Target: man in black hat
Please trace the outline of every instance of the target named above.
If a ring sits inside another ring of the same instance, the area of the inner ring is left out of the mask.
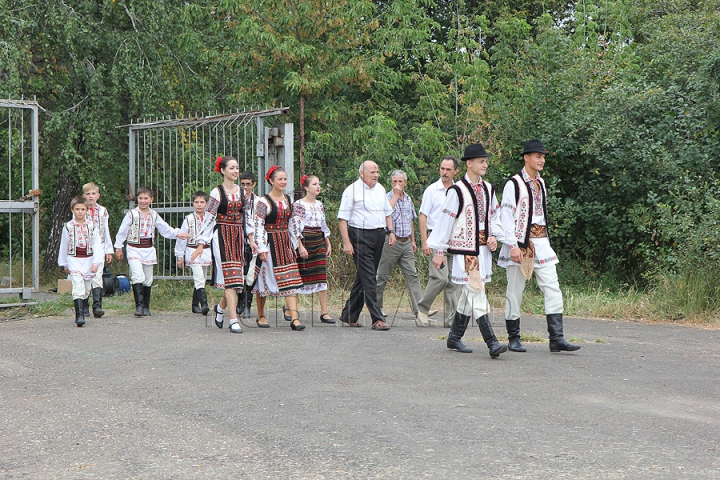
[[[502,229],[499,219],[499,205],[492,185],[482,179],[488,168],[488,154],[481,143],[468,146],[461,160],[466,163],[467,171],[463,178],[448,189],[443,209],[427,242],[428,246],[437,252],[431,260],[437,269],[443,269],[447,264],[446,253],[453,256],[451,282],[462,286],[447,341],[447,347],[464,353],[473,352],[461,341],[467,326],[473,320],[477,321],[482,335],[488,347],[491,358],[496,358],[507,350],[507,346],[500,344],[494,334],[488,318],[489,306],[485,293],[484,284],[491,281],[492,267],[492,253],[497,247],[497,237]]]
[[[503,230],[500,239],[503,243],[497,265],[506,269],[507,283],[505,316],[509,342],[509,350],[517,352],[525,352],[526,348],[520,343],[520,307],[526,281],[535,273],[538,286],[543,293],[551,352],[574,351],[581,347],[566,341],[563,334],[563,301],[556,270],[557,256],[550,244],[548,232],[547,192],[545,183],[540,174],[544,167],[547,151],[539,140],[534,139],[526,141],[522,154],[524,161],[524,168],[507,182],[503,191],[500,215]]]

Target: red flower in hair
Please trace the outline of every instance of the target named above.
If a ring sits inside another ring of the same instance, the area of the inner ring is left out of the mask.
[[[279,167],[276,165],[272,165],[268,170],[265,176],[266,180],[269,182],[271,178],[271,176]]]
[[[301,185],[305,185],[305,183],[308,177],[307,175],[303,175],[300,179],[300,183]]]
[[[222,156],[218,156],[216,159],[215,171],[219,173],[221,172],[221,163],[223,158]]]

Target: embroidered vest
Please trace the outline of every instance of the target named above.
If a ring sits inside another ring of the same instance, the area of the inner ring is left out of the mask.
[[[128,234],[127,243],[129,245],[140,245],[140,225],[141,215],[137,206],[136,208],[129,211],[132,219]],[[157,214],[154,210],[150,209],[151,237],[154,241],[155,231],[155,227],[157,219]]]
[[[513,216],[515,221],[515,235],[519,247],[524,248],[528,248],[534,208],[530,183],[524,181],[520,172],[509,179],[514,183],[516,206]],[[547,205],[546,198],[547,196],[545,183],[543,178],[539,176],[539,180],[541,187],[543,214],[546,226],[548,226],[547,209]]]
[[[197,247],[199,241],[202,233],[201,229],[203,225],[203,222],[199,222],[194,212],[186,216],[188,227],[188,232],[190,237],[187,241],[187,245],[193,247]]]
[[[96,223],[95,218],[91,218],[88,209],[88,214],[86,218],[95,224],[100,236],[101,242],[104,246],[105,240],[105,233],[107,230],[107,216],[106,218],[107,209],[100,205],[96,205],[95,209],[97,216],[97,221]]]
[[[240,201],[230,201],[224,189],[222,184],[217,186],[221,198],[216,217],[216,224],[221,225],[238,225],[243,226],[244,221],[244,197],[242,187],[240,190]]]
[[[479,231],[484,230],[486,237],[489,236],[489,208],[494,192],[493,186],[488,182],[483,180],[482,185],[485,198],[485,211],[482,226],[480,222],[481,212],[478,212],[476,196],[471,186],[465,177],[449,188],[454,189],[458,195],[460,203],[453,225],[447,251],[452,254],[471,255],[477,255],[481,244]]]
[[[65,228],[68,234],[68,255],[72,256],[76,255],[78,237],[77,232],[77,227],[80,227],[72,221],[70,221],[65,224]],[[88,256],[93,256],[93,248],[94,236],[97,231],[93,221],[86,221],[85,224],[87,226],[88,234],[86,252]]]

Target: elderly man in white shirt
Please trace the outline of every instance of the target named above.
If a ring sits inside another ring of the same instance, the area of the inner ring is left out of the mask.
[[[445,156],[440,163],[440,179],[428,187],[423,194],[420,210],[419,223],[421,238],[421,247],[424,254],[433,258],[436,252],[427,245],[427,240],[441,215],[445,202],[447,189],[454,185],[454,178],[459,170],[458,160],[452,156]],[[446,328],[451,326],[462,286],[450,282],[450,276],[453,269],[452,257],[450,257],[446,266],[441,269],[436,268],[431,261],[429,265],[429,279],[424,293],[418,305],[418,320],[424,324],[428,322],[432,305],[436,297],[444,290],[444,301],[443,324]]]
[[[363,305],[367,305],[372,321],[372,329],[383,331],[390,328],[385,322],[377,300],[376,276],[383,249],[385,237],[388,234],[388,247],[395,245],[396,238],[392,226],[392,209],[386,195],[385,189],[378,183],[379,171],[377,164],[371,161],[365,161],[359,168],[360,178],[344,190],[338,214],[339,223],[338,227],[342,239],[344,252],[353,256],[357,271],[356,278],[349,297],[340,316],[340,320],[352,327],[361,327],[358,321]]]

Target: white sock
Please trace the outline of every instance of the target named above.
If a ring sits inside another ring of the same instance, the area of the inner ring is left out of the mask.
[[[222,314],[224,313],[224,309],[223,308],[219,306],[219,303],[217,306],[217,313]]]

